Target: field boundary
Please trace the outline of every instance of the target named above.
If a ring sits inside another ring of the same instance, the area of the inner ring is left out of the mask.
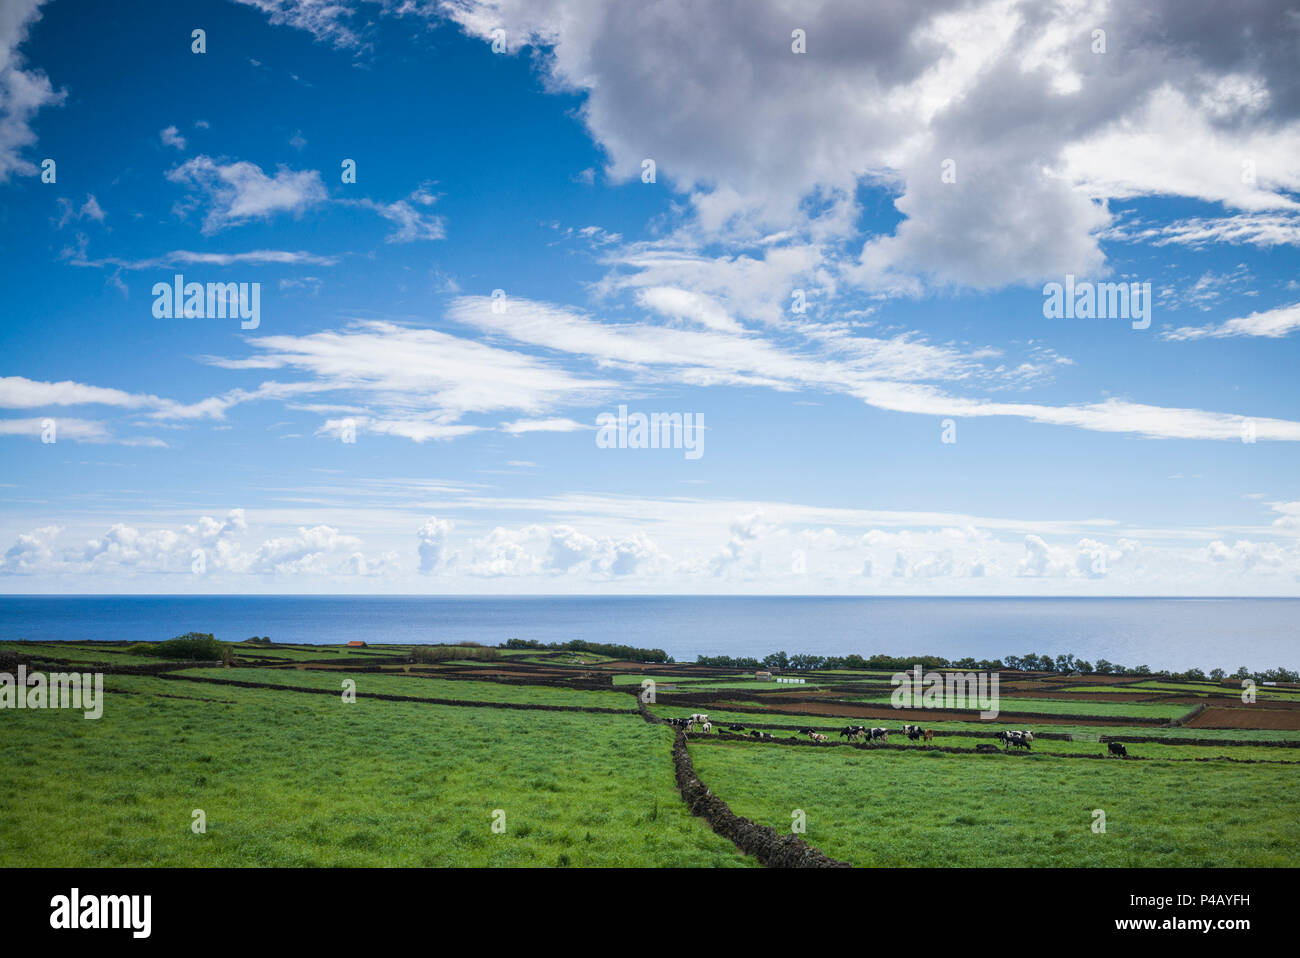
[[[1093,733],[1100,735],[1104,742],[1116,742],[1132,744],[1159,744],[1183,746],[1252,746],[1296,749],[1300,748],[1300,740],[1270,739],[1243,739],[1168,737],[1137,735],[1113,735],[1106,733]],[[826,726],[803,723],[776,723],[750,722],[743,727],[749,729],[787,731],[796,731],[803,728],[810,728],[817,732],[836,736],[843,725]],[[981,733],[973,731],[939,729],[932,729],[936,738],[951,737],[979,738]],[[1044,740],[1071,741],[1075,733],[1050,732],[1034,730],[1035,741]],[[714,722],[715,726],[729,725],[727,719]],[[903,734],[900,730],[890,729],[891,734]],[[719,734],[724,734],[725,730],[719,728]],[[995,733],[990,732],[988,737],[993,738]]]
[[[632,716],[636,714],[634,710],[593,706],[553,705],[538,703],[513,703],[476,700],[460,700],[357,691],[356,697],[387,701],[412,702],[446,706],[499,708],[513,710],[570,712]],[[168,681],[186,681],[261,690],[283,691],[334,696],[341,695],[341,689],[326,689],[205,677],[170,674],[159,674],[149,676]]]
[[[794,737],[757,740],[745,735],[727,732],[720,732],[715,734],[689,733],[690,741],[709,742],[743,741],[767,745],[781,745],[820,748],[850,747],[866,752],[889,751],[921,753],[970,754],[1031,758],[1035,755],[1067,759],[1104,760],[1112,757],[1106,752],[1092,753],[1061,753],[1041,751],[1013,751],[1002,749],[992,752],[980,750],[974,747],[876,744],[841,742],[820,742]],[[1221,761],[1245,764],[1271,764],[1296,765],[1300,762],[1281,759],[1247,759],[1224,756],[1209,756],[1188,758],[1139,756],[1124,756],[1123,761],[1195,762]]]
[[[698,777],[688,750],[686,733],[679,729],[675,733],[672,751],[675,777],[679,793],[692,814],[703,818],[715,833],[731,841],[744,853],[752,855],[765,867],[784,868],[851,868],[849,863],[833,859],[797,836],[778,834],[772,827],[760,825],[733,812],[726,802],[714,794]],[[665,721],[647,709],[646,703],[637,695],[638,710],[644,720],[650,724],[665,725]]]

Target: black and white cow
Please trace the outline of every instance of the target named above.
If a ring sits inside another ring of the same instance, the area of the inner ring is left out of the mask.
[[[841,737],[847,737],[851,742],[855,741],[866,733],[866,728],[862,726],[851,725],[843,728],[838,735]]]
[[[1116,742],[1107,742],[1108,754],[1111,755],[1123,757],[1127,757],[1127,752],[1125,747],[1122,743]]]
[[[884,728],[874,727],[869,729],[865,732],[868,742],[872,742],[879,741],[883,743],[887,743],[888,729]]]
[[[733,724],[728,727],[730,732],[741,732],[745,731],[745,726],[738,724]]]

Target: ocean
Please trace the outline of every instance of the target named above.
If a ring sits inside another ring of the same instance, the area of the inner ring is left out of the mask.
[[[1080,658],[1174,670],[1248,667],[1252,670],[1300,666],[1300,599],[744,597],[700,596],[570,597],[150,596],[0,596],[0,639],[59,640],[161,640],[189,631],[209,632],[226,641],[239,641],[255,635],[286,643],[343,643],[357,638],[371,642],[430,643],[471,640],[492,646],[514,637],[548,643],[578,639],[663,649],[679,661],[694,661],[698,654],[760,657],[778,650],[825,655],[940,655],[952,659],[1072,653]]]

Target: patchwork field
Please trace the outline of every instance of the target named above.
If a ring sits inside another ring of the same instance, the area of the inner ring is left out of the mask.
[[[89,721],[74,709],[0,709],[0,865],[351,866],[742,866],[833,860],[858,866],[1288,866],[1300,849],[1300,689],[1272,687],[1251,704],[1229,686],[1141,678],[1005,674],[999,719],[987,723],[969,710],[891,708],[883,673],[802,673],[806,686],[760,681],[731,669],[624,662],[598,656],[510,650],[415,663],[410,647],[235,646],[230,665],[171,663],[106,643],[0,643],[0,655],[22,655],[29,670],[105,672],[103,716]],[[884,743],[850,744],[838,732],[851,722],[890,729]],[[1030,749],[1003,749],[994,737],[1004,727],[1035,732]],[[708,712],[713,729],[682,734],[663,721]],[[933,738],[908,740],[903,724],[924,724]],[[656,682],[654,702],[638,701],[646,677]],[[1108,757],[1109,742],[1123,743],[1127,758]],[[825,744],[810,742],[805,727],[828,736]]]

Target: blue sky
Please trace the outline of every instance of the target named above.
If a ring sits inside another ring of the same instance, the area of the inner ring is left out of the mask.
[[[7,592],[782,593],[900,594],[1297,595],[1300,583],[1296,338],[1300,336],[1300,84],[1293,69],[1300,19],[1278,2],[1230,12],[1211,4],[952,2],[917,10],[856,4],[624,4],[251,0],[175,4],[16,0],[0,22],[0,241],[7,308],[0,330],[0,589]],[[600,447],[596,417],[620,408],[702,418],[702,452]],[[186,282],[259,284],[257,327],[230,318],[156,317],[154,288],[181,273]],[[1046,318],[1044,286],[1081,282],[1150,284],[1149,328],[1124,317]]]

